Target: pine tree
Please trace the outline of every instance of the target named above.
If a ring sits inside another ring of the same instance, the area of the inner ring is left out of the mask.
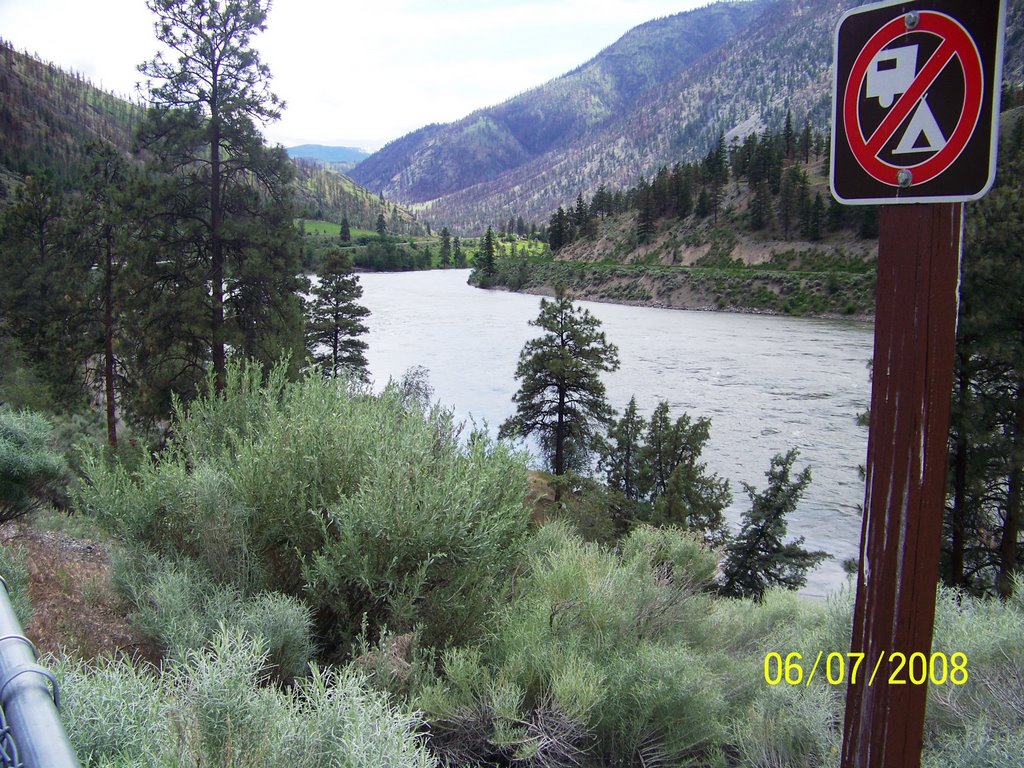
[[[728,162],[724,139],[724,135],[720,134],[717,143],[705,158],[703,171],[706,185],[708,209],[713,216],[713,221],[717,223],[717,216],[725,187],[728,182]]]
[[[306,346],[313,360],[322,365],[325,375],[336,376],[344,372],[365,378],[368,363],[365,354],[368,344],[357,337],[366,334],[369,328],[361,321],[370,314],[368,309],[357,303],[363,292],[348,255],[338,250],[330,250],[324,259],[318,282],[311,291],[312,298],[307,305]]]
[[[96,294],[102,339],[103,365],[102,375],[108,442],[111,447],[117,447],[117,360],[114,349],[122,334],[117,323],[118,310],[116,297],[120,292],[121,276],[134,245],[136,230],[131,209],[133,200],[131,174],[127,162],[112,145],[97,142],[86,146],[87,165],[84,198],[78,210],[80,253],[88,254],[90,264],[94,264],[102,278]]]
[[[485,286],[494,277],[496,270],[496,252],[497,248],[495,234],[490,226],[485,235],[479,252],[476,258],[476,268],[479,273],[481,286]]]
[[[460,239],[457,235],[453,240],[453,257],[456,268],[462,269],[467,266],[467,262],[465,253],[462,248]]]
[[[791,159],[793,155],[794,142],[795,136],[794,131],[792,110],[787,109],[787,112],[782,136],[783,140],[785,155],[786,159]]]
[[[968,207],[957,337],[957,351],[950,438],[951,442],[950,501],[946,512],[942,574],[948,583],[973,592],[1012,597],[1015,577],[1024,567],[1024,336],[1024,205],[1020,192],[1024,173],[1024,126],[1018,121],[1015,131],[1001,142],[997,183],[984,199]]]
[[[650,522],[659,525],[675,525],[699,533],[710,546],[720,546],[727,539],[724,511],[732,499],[728,481],[707,472],[705,463],[700,462],[700,457],[710,437],[711,420],[702,417],[694,421],[685,413],[673,422],[670,417],[668,401],[661,401],[652,414],[645,443],[641,451],[641,462],[645,472],[643,487],[647,490],[652,508]]]
[[[595,426],[608,424],[613,414],[600,379],[601,372],[618,370],[619,365],[618,350],[599,329],[600,321],[584,309],[578,309],[560,288],[553,302],[542,298],[538,318],[530,323],[544,331],[542,336],[527,342],[520,354],[515,377],[522,382],[513,399],[517,412],[502,424],[499,434],[503,437],[537,435],[551,470],[557,475],[587,469],[596,444]]]
[[[568,229],[569,229],[567,216],[563,207],[559,206],[556,212],[552,216],[549,223],[548,234],[548,240],[552,253],[555,253],[570,242]]]
[[[751,500],[751,509],[743,515],[740,533],[726,546],[726,554],[721,566],[722,574],[721,593],[728,596],[752,598],[759,601],[769,587],[780,586],[795,590],[806,584],[806,572],[828,557],[827,552],[803,550],[803,536],[783,544],[787,528],[786,517],[794,511],[803,492],[811,480],[810,468],[805,468],[793,479],[790,473],[799,452],[793,449],[783,455],[774,456],[767,474],[768,487],[758,494],[751,485],[743,484]]]
[[[641,455],[641,450],[643,435],[646,428],[646,421],[639,415],[635,395],[629,402],[621,419],[611,421],[607,434],[607,439],[601,444],[598,471],[605,475],[607,485],[620,493],[627,499],[634,502],[639,501],[645,494],[644,466]]]
[[[226,358],[225,287],[232,257],[245,251],[237,245],[239,220],[259,221],[259,195],[253,186],[262,186],[264,194],[276,199],[290,180],[286,166],[266,150],[254,123],[278,119],[282,103],[269,89],[270,72],[250,42],[264,27],[270,0],[238,0],[227,3],[197,3],[190,0],[147,0],[147,6],[158,18],[155,28],[158,39],[175,54],[169,59],[160,54],[139,68],[152,82],[149,95],[153,106],[141,143],[159,159],[161,169],[176,176],[192,210],[177,209],[174,214],[183,217],[181,225],[193,227],[197,253],[207,259],[210,300],[209,340],[217,390],[223,390]],[[282,290],[294,292],[293,280]]]
[[[651,189],[645,184],[637,189],[637,218],[636,231],[638,243],[647,243],[653,238],[656,228],[655,206]]]
[[[814,200],[810,207],[810,212],[807,230],[809,239],[813,241],[820,240],[822,235],[822,227],[825,217],[825,205],[821,194],[819,191],[815,196]]]
[[[77,242],[69,224],[68,203],[48,175],[27,176],[24,184],[16,190],[13,202],[0,217],[0,317],[60,404],[68,406],[77,405],[84,395],[84,361],[90,353],[83,336],[87,297],[91,283],[90,264],[76,255]]]
[[[446,225],[441,232],[441,240],[439,256],[439,264],[441,268],[447,268],[452,265],[452,247],[450,231]]]
[[[783,176],[778,203],[778,219],[783,231],[783,236],[787,241],[790,237],[793,225],[799,214],[800,186],[800,173],[798,168],[791,166]]]
[[[388,233],[388,227],[386,219],[383,212],[379,212],[376,220],[375,229],[379,237],[383,239],[387,237]]]
[[[342,243],[351,243],[351,230],[349,221],[347,215],[344,215],[341,222],[339,235]]]
[[[761,180],[756,186],[748,207],[750,218],[750,228],[755,231],[763,229],[771,223],[773,204],[767,180]]]

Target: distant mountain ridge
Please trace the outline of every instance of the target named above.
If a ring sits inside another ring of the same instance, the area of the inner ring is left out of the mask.
[[[351,176],[364,186],[405,202],[424,202],[457,192],[523,166],[547,153],[563,148],[613,122],[633,108],[647,92],[674,77],[743,28],[769,5],[769,0],[750,0],[718,4],[652,21],[635,28],[586,63],[563,76],[490,108],[479,110],[452,124],[429,125],[390,143],[354,169]]]
[[[287,147],[286,151],[291,158],[299,158],[313,160],[328,163],[349,163],[356,164],[369,157],[371,153],[361,149],[352,147],[329,146],[316,144],[304,144],[299,146]]]
[[[862,3],[853,0],[774,0],[747,4],[711,6],[639,26],[578,70],[498,106],[480,111],[448,126],[428,126],[387,146],[360,165],[352,175],[371,189],[380,189],[390,198],[413,204],[435,226],[446,224],[464,231],[479,231],[517,215],[539,223],[578,193],[591,196],[601,183],[622,188],[654,175],[660,166],[703,156],[722,134],[728,140],[768,128],[779,132],[790,110],[799,129],[807,119],[818,129],[826,130],[830,117],[834,28],[842,13]],[[502,160],[516,148],[507,142],[495,148],[495,156],[488,156],[485,144],[465,141],[472,127],[490,123],[500,129],[503,109],[525,110],[532,105],[542,125],[564,120],[556,106],[554,119],[544,116],[549,104],[567,99],[584,74],[600,71],[599,60],[619,59],[617,70],[627,71],[633,61],[641,72],[648,70],[640,51],[658,49],[657,38],[674,34],[698,35],[707,47],[662,79],[651,77],[632,89],[613,114],[593,118],[578,130],[565,132],[545,150],[531,155],[522,141],[515,163]],[[1024,0],[1008,0],[1004,79],[1019,84],[1024,70]],[[442,180],[432,188],[422,182],[432,178]]]

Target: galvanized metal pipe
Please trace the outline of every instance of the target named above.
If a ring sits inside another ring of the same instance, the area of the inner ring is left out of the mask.
[[[11,606],[5,582],[0,577],[0,645],[0,701],[24,768],[79,768],[80,764],[70,744],[59,717],[57,706],[59,699],[56,683],[51,674],[36,664],[34,647],[25,637],[20,623]]]

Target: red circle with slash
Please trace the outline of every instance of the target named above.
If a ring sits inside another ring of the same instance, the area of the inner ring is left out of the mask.
[[[906,15],[901,15],[881,27],[868,41],[855,60],[844,94],[843,115],[848,144],[859,165],[874,179],[891,186],[900,186],[896,175],[903,169],[911,169],[914,186],[930,181],[950,168],[966,147],[977,126],[981,112],[984,79],[980,54],[971,36],[956,20],[945,14],[933,11],[920,11],[918,25],[908,30]],[[963,107],[957,124],[945,145],[932,156],[915,165],[895,166],[880,158],[879,154],[924,96],[928,89],[954,57],[959,61],[964,77]],[[906,92],[902,94],[870,136],[865,137],[860,121],[860,95],[870,64],[884,47],[910,32],[930,33],[940,38],[940,45],[920,70]]]

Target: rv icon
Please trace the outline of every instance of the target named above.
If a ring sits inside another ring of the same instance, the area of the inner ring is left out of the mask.
[[[880,50],[872,60],[866,73],[866,99],[877,98],[881,107],[888,108],[892,105],[896,96],[905,93],[913,83],[916,75],[918,50],[917,44],[902,47]]]

